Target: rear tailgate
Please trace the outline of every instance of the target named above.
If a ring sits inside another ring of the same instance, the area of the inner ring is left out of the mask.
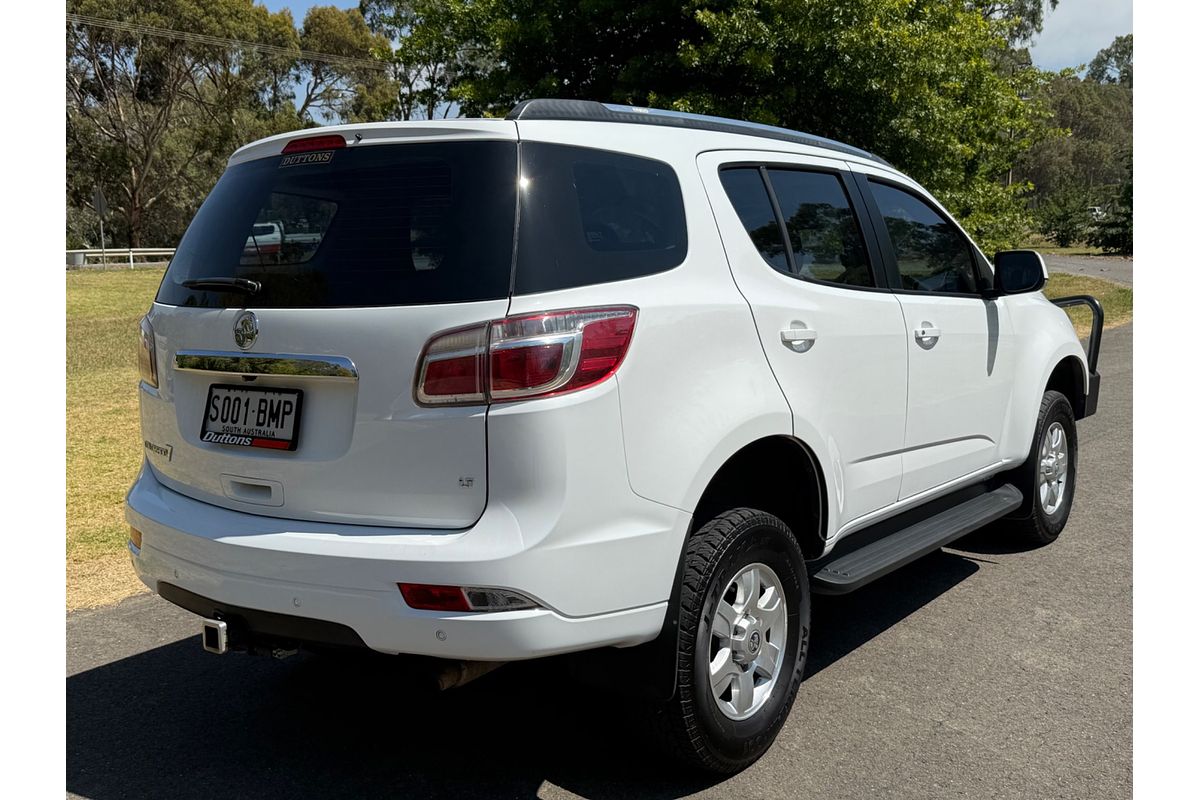
[[[471,525],[483,512],[486,498],[486,406],[424,408],[414,401],[414,379],[422,347],[435,332],[503,316],[507,309],[516,191],[515,133],[504,123],[489,131],[490,141],[386,143],[331,148],[326,156],[291,165],[278,153],[232,166],[198,214],[173,259],[151,314],[159,371],[159,388],[143,386],[141,409],[147,459],[167,486],[197,499],[256,513],[300,519],[417,527],[460,528]],[[280,250],[255,248],[253,226],[280,219],[284,238]],[[257,290],[222,289],[220,280],[258,283]]]

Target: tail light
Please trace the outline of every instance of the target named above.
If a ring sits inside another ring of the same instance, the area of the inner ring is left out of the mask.
[[[138,367],[141,381],[153,388],[158,388],[158,381],[156,351],[154,332],[147,315],[140,320],[139,327]]]
[[[575,391],[600,383],[615,372],[627,352],[634,330],[638,310],[630,306],[565,310],[509,317],[477,326],[445,332],[430,339],[421,357],[416,390],[417,401],[423,405],[473,404],[527,399]]]

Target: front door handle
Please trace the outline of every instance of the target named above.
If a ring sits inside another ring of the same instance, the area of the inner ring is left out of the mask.
[[[792,327],[780,331],[781,341],[790,348],[798,352],[805,352],[811,348],[817,339],[817,331],[812,329],[801,327]]]
[[[941,330],[928,323],[923,323],[922,325],[914,329],[913,333],[916,343],[924,349],[929,349],[936,345],[942,334]]]

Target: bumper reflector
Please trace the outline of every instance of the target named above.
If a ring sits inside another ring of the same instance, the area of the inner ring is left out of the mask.
[[[482,612],[535,608],[538,604],[531,599],[521,594],[510,590],[485,588],[419,584],[397,583],[407,605],[414,609],[443,611]]]
[[[142,533],[137,529],[130,526],[129,538],[133,545],[140,550],[142,545]]]

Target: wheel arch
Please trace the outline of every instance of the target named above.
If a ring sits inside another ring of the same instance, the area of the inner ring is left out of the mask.
[[[1077,420],[1086,416],[1086,400],[1088,383],[1086,369],[1082,361],[1076,355],[1069,355],[1064,357],[1055,365],[1045,383],[1043,392],[1048,391],[1059,391],[1070,401],[1074,415]]]
[[[828,497],[823,469],[814,450],[800,439],[789,435],[770,435],[748,443],[729,456],[709,480],[694,508],[689,536],[714,517],[731,508],[747,507],[769,512],[784,521],[796,536],[806,559],[816,559],[824,550],[829,520]]]

